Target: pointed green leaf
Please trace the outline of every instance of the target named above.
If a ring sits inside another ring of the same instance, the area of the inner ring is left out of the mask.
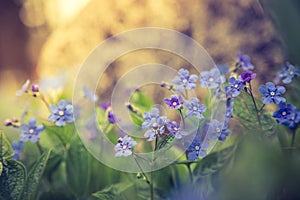
[[[24,165],[17,161],[14,160],[10,160],[3,164],[3,169],[2,173],[0,177],[0,199],[3,200],[15,200],[20,199],[20,198],[23,188],[25,182],[26,172]]]
[[[235,146],[231,146],[229,147],[224,149],[220,151],[212,153],[203,158],[193,171],[193,174],[198,177],[201,177],[209,175],[214,173],[221,169],[224,165],[233,155],[235,148]]]
[[[78,136],[77,136],[75,137],[74,137],[70,144],[70,148],[68,150],[66,160],[66,162],[67,182],[74,194],[79,197],[83,197],[87,194],[89,181],[90,179],[90,164],[91,158],[88,152],[83,145],[80,140]]]
[[[6,160],[7,159],[12,158],[12,157],[14,154],[13,150],[10,143],[7,139],[3,131],[0,130],[0,161]]]
[[[41,179],[49,158],[50,154],[51,151],[49,150],[42,154],[33,166],[29,172],[26,181],[24,188],[22,199],[35,199],[35,196]]]

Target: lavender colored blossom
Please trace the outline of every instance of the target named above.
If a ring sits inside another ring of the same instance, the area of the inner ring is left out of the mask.
[[[170,99],[166,98],[165,97],[164,101],[168,106],[169,108],[178,109],[182,109],[183,100],[181,96],[174,94],[176,95],[171,95],[171,98]]]
[[[176,137],[174,138],[181,139],[182,137],[182,136],[186,135],[181,129],[179,124],[175,121],[167,121],[167,128],[170,132],[172,134]]]
[[[28,123],[26,126],[26,124],[22,124],[19,128],[22,132],[22,134],[20,136],[20,141],[24,142],[31,141],[33,143],[35,143],[40,139],[39,134],[44,130],[44,126],[42,125],[37,126],[36,123],[36,118],[31,118]]]
[[[101,109],[105,111],[109,108],[111,107],[111,103],[109,102],[101,102],[100,105],[99,105]]]
[[[28,92],[28,88],[30,83],[30,80],[26,80],[26,81],[23,85],[21,89],[16,92],[16,95],[19,96],[23,95],[24,93]]]
[[[120,119],[116,117],[114,113],[112,111],[108,111],[107,118],[108,116],[108,122],[112,124],[114,124],[120,121]]]
[[[200,73],[200,86],[204,88],[209,88],[211,89],[219,87],[221,84],[225,82],[225,80],[224,76],[221,75],[219,70],[216,68],[214,68],[209,71],[205,71]]]
[[[147,139],[148,137],[148,141],[152,141],[156,139],[156,137],[164,133],[165,131],[164,125],[166,120],[166,117],[164,116],[160,116],[159,114],[159,110],[156,108],[152,108],[150,112],[145,112],[143,117],[145,121],[142,123],[142,127],[143,129],[150,128],[149,131],[148,129],[144,135]]]
[[[194,160],[198,159],[198,157],[200,157],[202,158],[206,156],[206,150],[209,145],[210,144],[206,142],[202,143],[201,142],[199,136],[195,136],[192,142],[193,143],[185,143],[185,147],[187,152],[188,159],[193,161]]]
[[[290,104],[283,103],[279,104],[279,109],[273,113],[273,117],[276,119],[277,123],[282,124],[289,127],[291,129],[295,129],[299,123],[300,121],[300,113],[297,107],[291,104]]]
[[[284,65],[283,66],[281,70],[278,74],[276,78],[276,81],[278,84],[281,79],[283,83],[288,84],[292,82],[293,78],[300,76],[300,72],[299,68],[294,66],[294,65],[288,63]]]
[[[50,105],[50,109],[51,113],[49,117],[48,118],[50,121],[55,122],[56,126],[65,126],[67,121],[69,123],[70,123],[74,121],[73,115],[74,115],[73,111],[73,107],[71,103],[69,101],[65,100],[61,100],[58,102],[58,106],[52,105]]]
[[[245,86],[244,82],[243,82],[240,80],[236,79],[233,77],[231,77],[228,81],[230,85],[231,86],[227,86],[225,87],[226,95],[229,97],[236,97],[240,94],[241,90],[243,90]]]
[[[190,101],[185,101],[184,104],[188,109],[186,112],[186,116],[188,117],[193,116],[195,116],[200,119],[202,119],[205,117],[201,114],[206,111],[206,106],[202,104],[200,104],[200,100],[197,98],[193,97]]]
[[[249,70],[253,70],[254,68],[253,64],[251,64],[250,59],[251,58],[247,55],[241,53],[243,52],[239,52],[237,57],[238,57],[237,61],[237,65],[241,67],[243,67],[241,68],[245,71]]]
[[[18,160],[20,157],[22,153],[24,145],[24,142],[22,141],[13,141],[12,144],[12,148],[14,152],[14,154],[12,158],[14,160]]]
[[[98,99],[98,97],[95,93],[85,86],[83,88],[84,96],[92,102],[96,102]]]
[[[179,70],[178,73],[179,76],[176,76],[173,80],[172,82],[177,85],[177,86],[176,90],[181,92],[183,89],[190,90],[195,89],[196,87],[195,81],[196,82],[198,78],[197,75],[189,75],[189,71],[183,68]]]
[[[32,84],[31,86],[31,90],[34,94],[35,93],[39,92],[39,86],[36,84]]]
[[[286,99],[280,96],[286,92],[286,91],[285,87],[281,86],[275,86],[275,84],[271,82],[267,82],[266,85],[261,85],[259,88],[260,92],[265,96],[262,99],[263,103],[265,104],[269,104],[274,102],[276,104],[283,103],[281,102],[286,102]]]
[[[115,157],[119,157],[123,156],[126,157],[132,155],[132,148],[137,145],[137,142],[131,138],[132,137],[126,135],[124,138],[121,138],[121,136],[118,140],[118,144],[114,147],[114,149],[116,152]]]
[[[255,78],[256,77],[256,73],[251,72],[253,71],[248,70],[246,71],[245,71],[239,76],[239,80],[240,80],[244,83],[249,82]]]

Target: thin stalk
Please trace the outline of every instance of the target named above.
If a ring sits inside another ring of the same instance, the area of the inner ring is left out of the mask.
[[[249,84],[250,90],[249,90],[251,98],[253,102],[255,109],[258,122],[261,130],[262,130],[262,126],[260,117],[260,113],[257,107],[257,105],[254,98],[252,91],[252,87],[250,81]]]
[[[263,104],[259,110],[260,114],[261,113],[266,104]]]
[[[292,135],[291,146],[290,152],[292,152],[294,147],[295,142],[296,130],[297,129],[293,129],[292,131]]]
[[[40,143],[39,142],[38,140],[36,143],[36,144],[38,148],[40,154],[42,155],[43,154],[43,150]]]
[[[136,162],[138,167],[140,170],[142,174],[145,178],[148,185],[149,184],[150,186],[151,183],[147,176],[146,175],[138,162],[136,158],[136,156],[137,155],[133,154],[133,157],[135,161]]]
[[[180,113],[181,118],[183,123],[183,129],[185,129],[185,118],[184,117],[181,109],[178,109]]]

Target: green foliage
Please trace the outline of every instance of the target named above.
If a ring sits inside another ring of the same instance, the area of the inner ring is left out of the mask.
[[[167,146],[167,147],[170,146],[171,146],[171,144],[174,140],[175,136],[172,134],[168,134],[170,135],[166,135],[159,140],[157,144],[157,148],[158,150],[163,148]]]
[[[12,158],[12,157],[14,154],[13,150],[10,143],[7,139],[4,133],[0,130],[0,161],[1,161]]]
[[[231,146],[217,152],[212,153],[203,158],[196,166],[193,171],[193,175],[197,177],[197,178],[201,178],[201,177],[213,174],[218,171],[224,166],[226,162],[228,162],[231,157],[233,156],[235,148],[235,146]]]
[[[77,136],[72,139],[72,140],[70,144],[70,148],[68,150],[66,160],[66,161],[67,183],[73,192],[75,194],[79,197],[83,197],[87,195],[88,188],[90,176],[90,161],[91,159],[89,154],[81,142],[78,136]]]
[[[241,95],[235,100],[234,105],[234,115],[238,118],[240,122],[246,130],[247,131],[253,133],[258,133],[263,132],[264,135],[267,136],[274,134],[277,124],[275,120],[271,115],[270,113],[264,111],[260,113],[260,118],[262,126],[260,130],[260,126],[257,117],[256,111],[252,100],[250,95],[246,94]],[[257,108],[260,109],[263,105],[259,100],[255,99],[256,105],[257,103]]]
[[[25,199],[35,199],[35,196],[41,179],[43,174],[48,160],[50,155],[51,150],[48,150],[42,154],[31,169],[28,174],[28,176],[26,180],[26,184],[25,184],[22,198]]]
[[[121,183],[115,184],[103,189],[103,190],[97,192],[92,194],[92,196],[88,199],[91,200],[98,200],[96,199],[105,200],[125,200],[127,199],[124,193],[126,190],[131,189],[132,191],[133,182],[127,183],[129,182],[123,182]],[[131,195],[131,196],[136,193],[131,193],[130,191]]]
[[[59,144],[63,144],[61,145],[66,146],[70,141],[73,136],[74,136],[75,128],[74,124],[67,124],[67,125],[63,127],[53,126],[49,126],[45,125],[45,130],[46,134],[52,142],[54,146],[57,146]],[[54,150],[56,149],[58,148],[54,148]]]
[[[25,182],[26,172],[24,165],[17,161],[13,160],[8,160],[3,166],[3,170],[1,175],[0,178],[0,199],[3,200],[15,200],[20,199],[21,194],[23,189],[23,186]]]

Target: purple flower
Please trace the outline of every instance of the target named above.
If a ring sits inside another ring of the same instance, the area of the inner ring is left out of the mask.
[[[170,99],[166,98],[165,97],[164,101],[168,106],[169,108],[178,109],[182,109],[183,100],[181,96],[174,94],[176,95],[171,95],[171,98]]]
[[[144,117],[143,115],[145,121],[143,122],[142,127],[143,129],[147,128],[151,128],[149,130],[148,129],[144,135],[147,139],[148,137],[148,141],[152,141],[156,139],[156,137],[164,133],[165,130],[164,125],[166,118],[165,116],[159,116],[159,111],[157,108],[153,108],[149,113],[147,112],[144,113]]]
[[[36,84],[32,84],[31,86],[31,90],[34,94],[35,93],[39,92],[39,86]]]
[[[30,83],[30,80],[27,80],[23,85],[21,89],[16,92],[16,95],[19,96],[23,95],[24,93],[28,92],[28,88]]]
[[[209,71],[205,71],[200,73],[200,86],[204,88],[211,88],[211,89],[219,87],[221,84],[225,82],[225,80],[224,76],[221,75],[219,70],[216,68],[214,68]]]
[[[186,111],[186,115],[187,117],[194,116],[195,116],[200,119],[202,119],[205,117],[201,114],[206,111],[206,106],[202,104],[201,105],[199,100],[200,99],[198,99],[194,97],[195,98],[193,98],[189,101],[184,102],[184,105],[189,109]]]
[[[197,75],[189,75],[189,71],[183,68],[179,70],[178,73],[179,76],[176,76],[173,80],[172,82],[177,85],[177,91],[182,91],[184,89],[191,90],[196,88],[196,86],[195,82],[196,82],[198,78]]]
[[[201,143],[199,136],[195,136],[192,142],[193,143],[185,143],[185,148],[187,148],[187,153],[189,161],[190,160],[195,160],[199,158],[197,157],[201,157],[202,158],[206,156],[206,149],[208,149],[210,143],[206,142]]]
[[[19,127],[22,132],[22,134],[20,136],[20,141],[24,142],[31,141],[33,143],[35,143],[40,139],[39,134],[44,130],[44,126],[42,125],[36,126],[36,118],[31,118],[29,121],[28,125],[24,124],[23,124]]]
[[[279,109],[273,113],[273,117],[276,119],[277,123],[282,124],[289,127],[291,129],[295,129],[300,121],[300,113],[298,109],[298,108],[291,104],[290,104],[283,103],[279,104]]]
[[[14,154],[12,158],[14,160],[18,160],[20,157],[22,153],[24,145],[24,142],[22,141],[13,141],[12,144],[12,148],[14,152]]]
[[[114,113],[112,111],[108,111],[108,115],[107,115],[109,123],[114,124],[120,121],[120,119],[116,117]]]
[[[249,82],[255,78],[256,77],[256,73],[251,72],[253,71],[248,70],[246,71],[245,71],[239,76],[239,80],[240,80],[244,83]]]
[[[300,72],[299,68],[294,66],[294,65],[287,63],[288,64],[284,64],[281,70],[277,75],[276,80],[277,83],[279,83],[281,79],[283,79],[282,82],[286,84],[292,83],[291,82],[294,77],[296,77],[300,76]]]
[[[126,157],[130,155],[132,155],[132,153],[131,149],[138,144],[137,143],[137,142],[132,139],[131,137],[126,135],[124,138],[121,138],[121,136],[118,140],[118,144],[114,147],[114,149],[116,152],[115,157],[119,157],[123,156]]]
[[[226,135],[227,136],[232,132],[226,128],[228,127],[224,127],[224,123],[219,121],[215,119],[212,119],[209,123],[209,131],[208,139],[212,140],[214,139],[218,139],[222,141],[223,141],[224,135],[225,137],[224,141],[226,139]]]
[[[260,92],[265,96],[262,99],[262,100],[264,104],[269,104],[273,102],[276,104],[283,103],[281,102],[286,102],[286,99],[280,96],[286,92],[286,91],[285,87],[281,86],[275,86],[274,83],[270,82],[267,82],[266,85],[261,85],[259,88]]]
[[[174,138],[181,139],[183,135],[186,135],[181,129],[179,125],[176,121],[172,121],[172,122],[168,120],[166,124],[167,124],[167,127],[171,134],[172,134],[176,137]]]
[[[233,77],[231,77],[228,81],[230,85],[231,86],[227,86],[225,87],[226,95],[229,97],[236,97],[240,94],[241,90],[243,90],[245,86],[244,82],[243,82],[240,80],[236,79]]]
[[[242,52],[239,52],[238,55],[237,65],[241,67],[242,67],[242,68],[244,71],[249,70],[253,70],[254,68],[255,67],[251,64],[250,59],[251,58],[247,55],[243,55]]]
[[[50,109],[51,113],[49,117],[48,118],[50,121],[55,122],[56,126],[65,126],[67,121],[69,123],[70,123],[74,121],[73,114],[73,107],[71,103],[69,101],[65,100],[61,100],[58,102],[58,106],[52,105],[50,105]]]
[[[84,96],[88,99],[93,102],[96,102],[98,100],[98,96],[95,94],[94,93],[94,92],[90,90],[90,89],[85,86],[83,88]]]

